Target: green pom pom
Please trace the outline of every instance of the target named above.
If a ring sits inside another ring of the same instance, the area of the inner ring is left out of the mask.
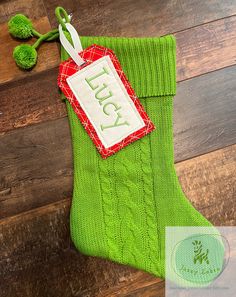
[[[25,69],[29,69],[33,67],[36,64],[37,60],[37,52],[35,48],[30,45],[26,44],[21,44],[23,45],[16,46],[13,52],[13,57],[15,60],[17,65],[21,68]]]
[[[26,39],[32,36],[33,36],[32,29],[33,31],[33,26],[30,20],[25,16],[21,14],[17,14],[11,18],[8,23],[9,32],[15,37],[22,39]]]

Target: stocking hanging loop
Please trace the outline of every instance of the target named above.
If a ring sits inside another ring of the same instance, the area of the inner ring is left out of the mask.
[[[59,23],[59,38],[62,45],[67,52],[77,65],[80,66],[86,62],[80,57],[78,53],[82,51],[82,47],[81,43],[80,38],[76,30],[70,23],[70,18],[66,11],[61,7],[57,7],[55,11],[55,13]],[[63,31],[63,30],[69,32],[73,43],[73,47],[66,37]],[[64,18],[63,20],[62,15],[63,13]]]
[[[69,16],[63,7],[57,7],[55,10],[55,14],[57,18],[58,21],[61,25],[64,30],[68,30],[67,29],[65,25],[65,23],[69,23],[70,22],[70,18]],[[65,22],[63,19],[64,16]]]

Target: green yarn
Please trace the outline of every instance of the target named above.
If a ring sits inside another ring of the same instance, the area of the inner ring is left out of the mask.
[[[73,45],[73,43],[70,33],[67,31],[63,30],[63,32],[68,41]]]
[[[37,53],[36,49],[32,46],[27,44],[24,44],[16,46],[13,52],[13,58],[14,58],[16,63],[20,68],[25,69],[30,69],[36,64],[37,60]]]
[[[64,8],[59,6],[55,10],[55,14],[59,24],[61,25],[63,30],[67,31],[67,29],[65,23],[66,21],[66,23],[70,23],[70,18],[68,14],[67,13]]]
[[[74,167],[74,178],[73,197],[70,216],[71,237],[77,249],[84,255],[97,256],[134,267],[151,273],[159,277],[165,277],[165,226],[212,226],[209,222],[193,207],[183,193],[175,171],[174,162],[172,118],[173,114],[173,100],[176,90],[175,40],[172,35],[159,38],[125,38],[103,37],[81,37],[83,48],[85,48],[93,43],[108,47],[115,52],[132,86],[151,119],[156,126],[156,130],[139,140],[126,147],[106,160],[102,159],[83,127],[67,99],[66,103],[72,136]],[[62,47],[61,56],[62,60],[69,58],[66,52]]]
[[[22,14],[17,14],[11,18],[8,23],[8,27],[9,31],[14,37],[22,39],[26,39],[32,37],[33,35],[33,31],[32,33],[33,27],[32,22],[25,16]]]
[[[58,29],[54,29],[40,36],[34,44],[33,46],[35,49],[38,48],[43,41],[50,41],[54,40],[59,36],[58,31]]]

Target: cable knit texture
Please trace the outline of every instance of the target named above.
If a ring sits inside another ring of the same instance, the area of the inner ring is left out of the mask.
[[[74,163],[74,186],[70,220],[72,240],[79,251],[86,255],[97,256],[144,270],[160,277],[165,277],[165,226],[207,226],[211,224],[193,208],[184,195],[179,184],[174,167],[172,129],[173,98],[176,88],[175,57],[175,40],[172,35],[159,38],[125,38],[103,37],[80,37],[84,48],[94,43],[110,48],[115,52],[131,84],[140,100],[156,127],[155,131],[126,147],[114,155],[106,159],[102,159],[89,137],[83,128],[67,99],[66,102],[71,129]],[[68,55],[62,47],[62,60],[68,59]]]

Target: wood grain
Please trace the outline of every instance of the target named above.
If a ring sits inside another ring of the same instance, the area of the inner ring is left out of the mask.
[[[85,0],[63,0],[59,2],[58,0],[46,0],[45,4],[52,27],[57,26],[57,22],[54,13],[55,7],[59,4],[64,7],[67,11],[73,15],[73,22],[78,28],[80,35],[89,35],[94,36],[98,35],[117,36],[136,36],[140,37],[153,36],[160,36],[182,30],[236,14],[236,8],[235,1],[229,0],[222,1],[220,0],[201,1],[193,0],[184,1],[168,0],[148,0],[150,1],[137,0],[127,1],[123,0],[115,1],[105,0],[101,1]]]
[[[102,291],[101,293],[96,296],[99,297],[118,297],[116,296],[125,297],[164,297],[165,295],[165,281],[161,279],[142,273],[141,275],[133,280],[126,279],[124,283],[117,283],[119,284],[107,290]]]
[[[62,199],[71,197],[72,187],[72,153],[69,127],[67,117],[11,131],[4,135],[0,136],[0,218],[12,215]],[[236,139],[236,130],[235,118],[236,106],[234,98],[235,91],[235,66],[180,83],[177,96],[174,100],[175,105],[174,114],[175,151],[176,161],[180,161],[235,143]],[[27,103],[27,93],[23,96]],[[11,118],[8,122],[14,122]]]
[[[22,80],[14,81],[3,86],[0,85],[1,102],[0,111],[0,133],[4,134],[7,131],[37,123],[44,122],[48,120],[52,120],[66,116],[66,108],[60,97],[59,91],[56,83],[58,74],[56,68],[43,72],[25,79],[23,84]]]
[[[3,0],[5,1],[1,1],[0,10],[0,23],[8,22],[10,18],[11,17],[17,13],[23,13],[27,16],[29,17],[33,20],[40,19],[40,18],[45,16],[45,8],[43,4],[43,1],[39,0],[38,1],[34,0],[13,0],[15,1],[7,0]]]
[[[236,218],[235,214],[236,210],[236,198],[235,194],[236,188],[236,144],[216,151],[188,160],[176,164],[176,168],[182,187],[186,194],[186,195],[196,208],[216,226],[232,226],[236,225]]]
[[[101,297],[120,296],[149,296],[164,296],[164,284],[161,280],[150,275],[134,269],[97,258],[83,256],[72,247],[70,242],[68,221],[70,204],[68,199],[2,220],[0,224],[0,259],[0,268],[1,280],[0,287],[3,297],[18,296],[60,296],[63,291],[63,297],[76,296],[97,296]],[[236,161],[235,156],[236,144],[217,151],[177,164],[177,170],[183,189],[195,207],[216,225],[236,225],[235,210],[235,189],[231,188],[235,183],[235,175]]]
[[[229,66],[236,64],[236,15],[228,18],[223,19],[181,32],[175,34],[177,42],[177,80],[180,81],[194,77],[206,73]]]
[[[235,99],[236,87],[236,67],[233,66],[185,81],[178,84],[177,89],[177,94],[174,100],[174,135],[175,157],[177,161],[179,161],[223,147],[232,144],[236,143],[236,103]]]
[[[64,198],[71,197],[72,187],[72,152],[68,122],[66,118],[57,120],[37,126],[35,125],[25,129],[14,130],[1,138],[0,145],[0,151],[4,154],[1,156],[0,165],[1,170],[0,177],[0,217],[15,214]]]

